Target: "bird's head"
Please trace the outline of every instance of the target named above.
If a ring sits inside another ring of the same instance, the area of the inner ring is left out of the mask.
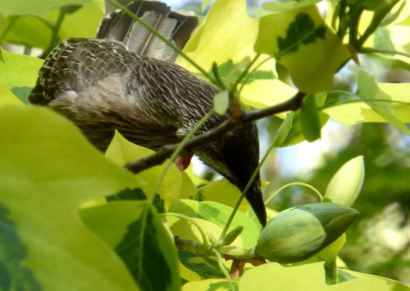
[[[259,161],[259,146],[257,130],[255,124],[245,124],[215,141],[205,146],[198,151],[198,155],[204,162],[227,178],[230,182],[234,184],[243,192],[248,182],[258,165]],[[246,194],[247,201],[249,202],[262,225],[266,225],[266,212],[260,185],[259,172]]]

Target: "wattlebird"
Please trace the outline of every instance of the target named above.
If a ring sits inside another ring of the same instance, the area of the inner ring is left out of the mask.
[[[96,39],[69,39],[63,42],[49,54],[40,70],[38,80],[29,97],[30,103],[48,106],[66,116],[78,126],[91,143],[101,150],[106,150],[116,130],[133,143],[156,150],[164,145],[178,143],[194,127],[197,122],[213,108],[213,96],[219,92],[217,88],[174,63],[177,54],[164,43],[119,9],[104,17],[100,25]],[[220,173],[242,190],[257,167],[259,158],[259,146],[256,125],[249,123],[241,126],[214,141],[198,147],[195,152],[206,164]],[[196,17],[182,15],[171,11],[165,3],[146,1],[135,1],[126,6],[134,13],[177,46],[182,49],[197,25]],[[266,221],[266,215],[260,187],[260,179],[258,175],[246,195],[260,222],[264,225]],[[214,128],[230,116],[226,115],[213,115],[198,132],[203,133]],[[186,167],[192,155],[185,153],[179,157],[179,167]]]

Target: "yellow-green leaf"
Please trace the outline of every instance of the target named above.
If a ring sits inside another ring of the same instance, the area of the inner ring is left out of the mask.
[[[347,49],[330,29],[326,25],[315,6],[311,6],[300,9],[291,10],[278,14],[273,14],[260,18],[258,37],[255,46],[256,52],[271,54],[288,69],[295,84],[301,91],[310,93],[332,89],[333,83],[333,77],[342,64],[349,59],[349,53]]]
[[[0,282],[0,289],[9,290],[5,278],[9,278],[14,286],[21,286],[21,290],[42,290],[46,291],[73,290],[105,290],[110,291],[139,290],[121,260],[107,245],[86,229],[79,219],[78,211],[81,204],[87,201],[101,198],[118,192],[125,188],[135,187],[135,182],[132,175],[122,168],[109,161],[87,141],[78,129],[66,119],[48,109],[30,106],[0,106],[0,150],[1,154],[0,165],[0,226],[2,274]]]
[[[173,201],[181,196],[186,197],[193,196],[195,192],[195,188],[188,176],[184,177],[182,176],[187,174],[180,172],[175,165],[171,165],[157,193],[153,193],[157,181],[163,169],[163,166],[159,166],[153,167],[135,175],[136,183],[148,197],[153,197],[153,194],[159,194],[165,201],[167,208]],[[153,154],[153,151],[134,144],[128,141],[117,132],[116,133],[106,153],[106,156],[120,165],[123,165],[128,162]]]

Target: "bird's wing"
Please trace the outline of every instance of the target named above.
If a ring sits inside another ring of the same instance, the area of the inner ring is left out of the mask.
[[[135,67],[141,62],[141,58],[127,51],[122,44],[105,40],[71,39],[60,45],[47,59],[39,74],[39,79],[29,98],[32,104],[47,105],[67,116],[79,126],[91,141],[101,149],[106,148],[115,129],[119,130],[125,137],[138,144],[155,149],[165,144],[174,143],[179,140],[176,134],[177,128],[171,124],[165,123],[148,114],[136,104],[137,99],[128,93],[127,84]]]
[[[216,87],[205,81],[197,77],[183,68],[175,64],[149,58],[144,60],[137,66],[133,70],[127,86],[131,95],[136,96],[137,102],[146,113],[165,123],[178,127],[178,135],[183,136],[194,127],[197,122],[212,109],[213,103],[213,96],[219,91]],[[205,128],[213,127],[222,120],[222,117],[214,116]]]

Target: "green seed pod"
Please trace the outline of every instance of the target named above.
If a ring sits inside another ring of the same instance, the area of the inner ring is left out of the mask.
[[[343,205],[332,203],[314,203],[300,206],[289,209],[281,213],[270,221],[260,234],[255,250],[256,255],[260,255],[269,260],[281,263],[292,263],[304,260],[314,255],[337,239],[348,227],[351,223],[353,219],[358,213],[358,211]]]

